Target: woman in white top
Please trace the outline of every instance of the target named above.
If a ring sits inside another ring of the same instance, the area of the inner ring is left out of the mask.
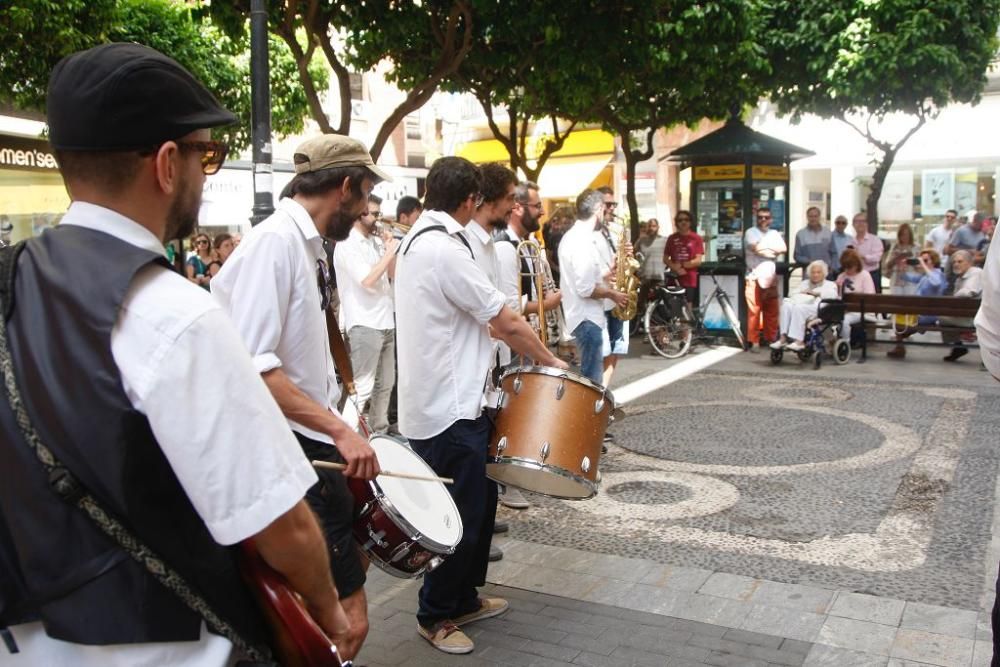
[[[802,282],[797,293],[784,299],[780,309],[780,339],[771,344],[772,349],[780,349],[787,346],[792,351],[804,349],[805,327],[808,320],[816,316],[821,299],[837,298],[838,292],[836,284],[832,281],[826,279],[829,270],[827,264],[819,259],[808,264],[806,273],[808,280]]]

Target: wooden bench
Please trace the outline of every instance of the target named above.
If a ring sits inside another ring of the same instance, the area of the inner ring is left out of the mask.
[[[843,297],[846,312],[861,313],[861,326],[887,329],[894,329],[893,323],[876,323],[865,320],[865,315],[879,313],[906,315],[932,315],[943,317],[971,319],[976,316],[981,302],[980,298],[944,296],[930,297],[909,295],[846,293]],[[975,326],[936,325],[926,326],[922,325],[918,328],[922,331],[944,331],[964,333],[970,332],[975,333]],[[901,343],[916,345],[945,345],[945,343],[935,343],[905,340]],[[862,361],[867,358],[867,336],[863,336]]]

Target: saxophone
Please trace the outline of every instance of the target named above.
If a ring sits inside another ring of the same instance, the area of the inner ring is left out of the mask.
[[[615,289],[628,294],[628,303],[624,308],[617,306],[612,310],[612,315],[623,321],[629,321],[635,317],[637,310],[637,303],[641,282],[638,272],[641,263],[627,253],[626,244],[626,236],[629,227],[623,225],[618,238],[616,260]]]

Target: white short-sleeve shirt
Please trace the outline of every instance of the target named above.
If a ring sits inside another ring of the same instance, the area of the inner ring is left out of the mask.
[[[396,297],[399,416],[400,431],[408,438],[427,439],[439,434],[459,420],[476,418],[481,414],[492,346],[487,325],[504,307],[504,296],[490,281],[460,238],[464,227],[445,212],[426,209],[401,244],[396,270]],[[443,224],[445,231],[430,231],[415,237],[423,228]]]
[[[212,295],[229,315],[249,352],[259,373],[281,367],[293,384],[310,398],[335,414],[340,395],[329,345],[325,314],[322,309],[318,278],[319,266],[329,271],[323,242],[309,213],[293,199],[285,198],[278,203],[276,212],[249,232],[212,281]],[[315,431],[289,419],[288,424],[295,431],[315,440],[333,444],[329,434]]]
[[[133,407],[147,417],[156,440],[199,516],[217,543],[230,545],[256,534],[296,504],[317,479],[228,318],[205,291],[164,266],[150,265],[140,270],[127,291],[111,339],[112,354],[121,376],[124,390]],[[130,666],[135,665],[227,665],[233,651],[229,641],[203,630],[200,641],[101,646],[82,646],[49,638],[38,622],[11,628],[21,652],[12,656],[1,648],[4,665]],[[165,251],[160,241],[141,225],[111,210],[86,203],[73,202],[61,223],[103,231],[131,244],[163,255]]]
[[[604,264],[594,241],[593,220],[578,220],[560,241],[558,251],[560,274],[560,287],[562,294],[562,304],[567,327],[571,333],[583,321],[590,321],[606,330],[607,323],[603,301],[590,297],[595,288],[603,283],[603,275]]]
[[[982,300],[980,309],[975,319],[975,323],[983,362],[994,378],[1000,380],[1000,239],[1000,234],[994,234],[987,255],[981,278]]]
[[[347,332],[355,325],[381,330],[394,329],[393,300],[392,289],[387,270],[381,275],[374,286],[369,288],[362,285],[363,280],[370,274],[373,268],[383,257],[385,250],[380,240],[374,235],[365,236],[356,228],[352,228],[348,238],[336,244],[334,252],[334,265],[343,315],[340,323]]]

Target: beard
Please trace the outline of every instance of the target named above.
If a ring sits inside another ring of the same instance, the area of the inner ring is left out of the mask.
[[[202,194],[201,189],[194,187],[193,181],[183,176],[180,176],[177,195],[171,202],[168,210],[165,234],[165,242],[186,238],[191,235],[197,226]]]
[[[327,221],[325,236],[334,241],[343,241],[348,237],[353,226],[367,206],[367,199],[362,200],[352,194],[349,199],[343,200],[337,212],[333,213]],[[358,206],[359,202],[363,205]]]
[[[526,235],[536,232],[540,229],[540,216],[532,214],[529,209],[525,208],[521,220],[521,225]]]

